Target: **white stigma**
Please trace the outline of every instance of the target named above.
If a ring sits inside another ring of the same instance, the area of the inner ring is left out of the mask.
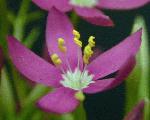
[[[64,74],[62,74],[63,80],[60,81],[61,84],[65,87],[66,87],[76,90],[81,90],[88,87],[89,84],[94,83],[93,79],[94,75],[89,75],[87,70],[86,70],[82,72],[77,68],[76,68],[74,72],[70,71],[68,71]]]
[[[97,5],[98,1],[99,0],[70,0],[70,4],[75,5],[81,7],[93,7]]]

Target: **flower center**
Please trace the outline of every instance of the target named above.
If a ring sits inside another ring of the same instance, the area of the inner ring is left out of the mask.
[[[93,78],[94,76],[93,75],[89,75],[87,70],[84,70],[82,73],[77,67],[74,72],[73,72],[69,70],[64,74],[62,74],[62,76],[63,80],[60,81],[63,86],[66,87],[76,90],[81,90],[88,87],[89,84],[94,83]]]
[[[87,88],[89,84],[94,83],[93,78],[94,77],[91,73],[90,76],[87,69],[86,71],[86,67],[88,63],[89,64],[90,59],[94,52],[93,52],[92,48],[95,47],[95,40],[94,42],[95,37],[91,36],[89,37],[88,41],[88,45],[85,46],[84,51],[83,57],[84,67],[83,71],[80,70],[80,50],[82,47],[82,42],[80,40],[80,33],[78,32],[79,31],[73,30],[74,39],[74,43],[78,46],[78,54],[77,52],[78,57],[77,66],[75,70],[71,70],[70,65],[68,58],[66,58],[66,65],[68,68],[68,70],[67,71],[62,68],[61,65],[63,61],[61,59],[58,55],[58,54],[55,53],[51,55],[51,59],[54,64],[61,69],[62,73],[62,78],[63,78],[60,83],[65,87],[71,88],[71,89],[79,91],[82,91],[82,89]],[[58,38],[58,46],[59,50],[65,54],[66,54],[67,50],[67,46],[65,44],[65,40],[62,38]],[[76,94],[77,98],[79,96],[80,99],[83,98],[81,93]]]
[[[70,4],[82,7],[94,7],[98,2],[98,0],[70,0]]]

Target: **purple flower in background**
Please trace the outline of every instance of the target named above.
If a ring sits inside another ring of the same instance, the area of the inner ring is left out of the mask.
[[[106,15],[100,10],[98,9],[105,9],[122,10],[127,10],[137,8],[142,6],[150,2],[150,0],[31,0],[41,8],[48,11],[51,11],[51,8],[55,7],[57,9],[62,12],[67,12],[71,10],[73,10],[80,16],[87,21],[93,24],[103,26],[112,26],[113,24],[113,23],[110,18]]]
[[[143,120],[143,114],[145,102],[144,101],[140,101],[133,109],[132,111],[128,113],[126,117],[125,116],[124,120]]]
[[[77,31],[73,30],[73,27],[66,15],[53,8],[48,17],[48,21],[46,31],[46,38],[47,46],[51,59],[53,63],[49,63],[43,59],[36,55],[11,36],[8,37],[8,46],[10,55],[12,60],[14,64],[21,73],[29,79],[35,82],[54,87],[54,90],[43,97],[38,101],[38,106],[46,111],[50,112],[61,113],[59,114],[70,112],[74,110],[79,104],[79,102],[84,100],[84,93],[95,93],[99,92],[113,88],[117,86],[126,78],[133,68],[135,64],[135,59],[134,57],[139,49],[141,42],[141,30],[133,34],[117,45],[109,50],[101,54],[91,61],[90,58],[93,53],[92,49],[95,45],[94,38],[93,36],[89,37],[89,44],[85,47],[84,52],[82,58],[82,50],[81,52],[82,42],[78,39],[80,39],[80,35]],[[115,72],[117,72],[116,76],[112,78],[104,78],[107,76]]]

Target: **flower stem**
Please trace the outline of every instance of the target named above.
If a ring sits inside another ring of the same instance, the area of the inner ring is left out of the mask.
[[[30,3],[30,0],[23,0],[21,4],[21,6],[17,16],[14,22],[14,33],[13,34],[17,39],[22,40],[23,39],[25,24],[26,24],[27,14]]]
[[[150,60],[149,55],[148,34],[147,32],[145,23],[143,17],[138,16],[138,17],[135,18],[135,20],[132,32],[134,32],[138,30],[138,29],[142,27],[143,31],[142,38],[142,43],[140,51],[137,58],[137,63],[136,68],[135,68],[133,73],[129,78],[126,85],[127,85],[127,107],[130,108],[138,101],[143,100],[141,99],[145,100],[146,103],[144,113],[144,120],[148,120],[150,116],[150,109],[149,92],[149,71],[150,73],[149,66],[149,62]],[[131,80],[132,78],[132,82]],[[131,97],[132,96],[134,97]]]

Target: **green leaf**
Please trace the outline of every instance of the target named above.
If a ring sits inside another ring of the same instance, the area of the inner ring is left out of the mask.
[[[9,81],[8,75],[6,69],[7,68],[3,68],[1,72],[2,72],[1,75],[1,99],[3,111],[4,111],[6,116],[5,117],[9,120],[13,120],[14,116],[15,116],[16,106],[13,95],[12,90],[12,88]]]
[[[46,87],[42,85],[36,85],[36,87],[32,90],[28,96],[24,101],[22,108],[22,110],[20,114],[19,119],[24,120],[25,120],[32,116],[33,113],[37,111],[37,107],[36,109],[35,104],[37,100],[38,99],[49,91],[49,88]]]
[[[24,46],[25,45],[29,48],[31,48],[36,40],[37,40],[40,34],[40,30],[37,28],[33,28],[29,34],[23,42],[24,42]]]

